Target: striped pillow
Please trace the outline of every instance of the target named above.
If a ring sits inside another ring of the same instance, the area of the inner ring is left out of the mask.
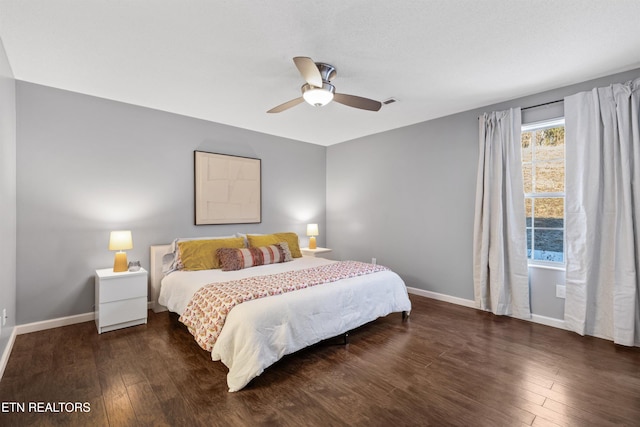
[[[240,248],[221,248],[217,250],[217,255],[220,261],[223,271],[232,271],[257,266],[290,261],[292,260],[288,245],[285,241],[277,244],[262,247]]]

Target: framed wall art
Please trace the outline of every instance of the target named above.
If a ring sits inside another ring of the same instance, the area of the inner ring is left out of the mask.
[[[195,221],[195,225],[261,223],[261,160],[259,159],[212,153],[195,150],[194,155]]]

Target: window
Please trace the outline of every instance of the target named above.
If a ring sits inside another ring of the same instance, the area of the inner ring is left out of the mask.
[[[564,118],[523,125],[521,134],[527,241],[527,251],[530,262],[541,263],[564,263],[564,246],[565,178],[565,157]]]

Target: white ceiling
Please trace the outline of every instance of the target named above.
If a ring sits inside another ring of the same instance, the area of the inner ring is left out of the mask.
[[[329,0],[317,1],[279,0],[188,0],[0,0],[0,34],[16,79],[138,105],[322,145],[329,145],[364,136],[622,71],[640,67],[640,0]],[[321,108],[303,104],[278,114],[267,114],[266,110],[300,95],[301,78],[291,59],[295,56],[306,56],[337,67],[336,91],[381,100],[393,97],[399,101],[373,113],[333,103]]]

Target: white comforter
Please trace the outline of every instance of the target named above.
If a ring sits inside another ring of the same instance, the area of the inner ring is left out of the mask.
[[[404,282],[397,274],[390,271],[382,271],[283,294],[245,302],[232,309],[212,351],[212,359],[222,361],[229,369],[227,383],[231,392],[240,390],[268,367],[284,356],[328,338],[339,335],[392,312],[410,311],[411,307]],[[182,314],[194,293],[202,286],[215,282],[224,282],[256,275],[264,275],[313,267],[334,262],[320,258],[302,257],[286,263],[268,265],[230,272],[215,270],[188,272],[173,272],[163,279],[158,302],[177,314]]]

